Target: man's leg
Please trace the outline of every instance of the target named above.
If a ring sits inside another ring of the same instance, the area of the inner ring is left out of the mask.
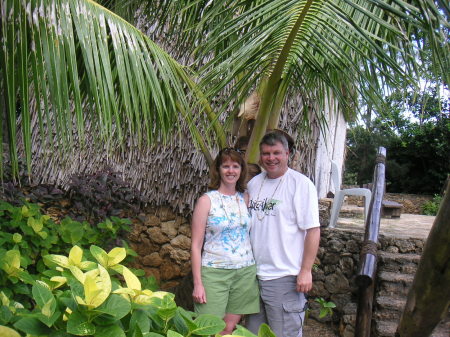
[[[264,323],[268,324],[268,323],[265,310],[264,305],[260,297],[260,311],[259,313],[251,314],[246,316],[246,328],[252,332],[253,333],[257,335],[260,325]]]
[[[260,281],[261,298],[265,308],[267,320],[269,325],[277,337],[301,337],[304,318],[306,300],[304,294],[296,291],[296,276],[288,276],[277,279],[265,281]]]

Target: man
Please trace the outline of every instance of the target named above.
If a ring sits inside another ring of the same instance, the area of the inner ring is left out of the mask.
[[[248,190],[250,197],[249,207],[252,214],[251,241],[257,265],[257,273],[259,281],[261,300],[261,313],[248,316],[247,328],[257,335],[259,327],[262,323],[267,323],[278,337],[301,337],[306,304],[305,294],[312,288],[312,267],[318,250],[320,235],[317,192],[312,182],[306,177],[288,167],[289,150],[287,141],[283,134],[275,131],[265,135],[260,144],[260,162],[265,171],[252,179],[248,184]]]

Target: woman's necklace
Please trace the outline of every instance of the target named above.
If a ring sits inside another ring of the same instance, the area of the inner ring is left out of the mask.
[[[225,215],[228,220],[228,221],[231,226],[231,219],[228,215],[227,211],[222,198],[222,194],[218,191],[221,202],[222,207],[224,211]],[[240,204],[238,199],[237,192],[235,196],[235,197],[237,205],[238,205],[239,217],[239,224],[242,224],[242,217],[241,213]]]
[[[268,200],[269,202],[274,199],[273,198],[284,177],[284,175],[283,175],[277,185],[272,194],[272,196]],[[263,204],[262,215],[261,217],[259,214],[259,212],[255,212],[257,217],[259,221],[263,220],[266,215],[266,213]],[[266,174],[260,186],[259,193],[258,191],[257,201],[261,200],[259,199],[262,188],[267,178],[267,174]]]

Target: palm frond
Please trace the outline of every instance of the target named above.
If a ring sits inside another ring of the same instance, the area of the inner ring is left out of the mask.
[[[16,176],[18,169],[18,124],[22,132],[21,139],[29,169],[31,154],[31,124],[32,114],[37,114],[38,124],[42,132],[42,146],[52,146],[63,151],[68,149],[75,138],[83,140],[83,131],[87,122],[97,131],[95,142],[103,144],[123,144],[128,137],[134,137],[137,143],[151,143],[155,141],[164,141],[182,117],[191,114],[190,123],[195,127],[196,117],[191,112],[199,89],[193,90],[195,83],[183,67],[146,36],[121,18],[93,1],[85,0],[34,0],[30,1],[2,0],[0,4],[1,15],[0,88],[5,97],[3,108],[5,119],[11,162]],[[30,111],[31,99],[35,100],[37,109]],[[53,135],[57,141],[53,145]]]
[[[202,31],[206,31],[206,27],[211,26],[197,49],[201,56],[210,60],[203,69],[204,82],[209,88],[208,93],[212,98],[232,82],[236,96],[243,88],[251,88],[264,76],[270,76],[280,56],[297,17],[309,6],[302,23],[295,35],[295,39],[288,50],[287,60],[284,64],[283,76],[301,66],[305,70],[297,73],[313,72],[334,91],[338,89],[340,85],[330,82],[330,78],[339,79],[332,73],[341,74],[341,85],[351,82],[365,89],[360,92],[365,100],[369,101],[376,96],[380,97],[384,90],[390,86],[396,86],[400,80],[417,81],[421,66],[417,32],[421,32],[431,47],[437,64],[436,70],[439,75],[448,78],[448,61],[449,57],[448,38],[444,33],[448,23],[443,11],[432,1],[407,1],[357,0],[303,1],[279,0],[260,2],[251,7],[244,7],[248,2],[235,2],[226,10],[227,1],[211,1],[211,6],[216,5],[221,11],[205,10],[201,22]],[[237,82],[235,78],[244,73],[248,73]],[[216,53],[216,45],[226,46]],[[299,78],[292,76],[292,82],[300,82]],[[230,95],[230,100],[223,103],[225,107],[235,96]],[[240,81],[252,81],[245,84]],[[378,84],[373,81],[376,76]],[[231,14],[233,19],[229,20]]]

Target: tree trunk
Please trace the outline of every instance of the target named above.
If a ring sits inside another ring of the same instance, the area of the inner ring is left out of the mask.
[[[430,335],[437,324],[444,318],[447,313],[450,302],[450,193],[450,185],[448,185],[437,216],[428,237],[414,280],[412,287],[408,294],[407,302],[404,309],[396,335],[398,337],[426,337]]]

